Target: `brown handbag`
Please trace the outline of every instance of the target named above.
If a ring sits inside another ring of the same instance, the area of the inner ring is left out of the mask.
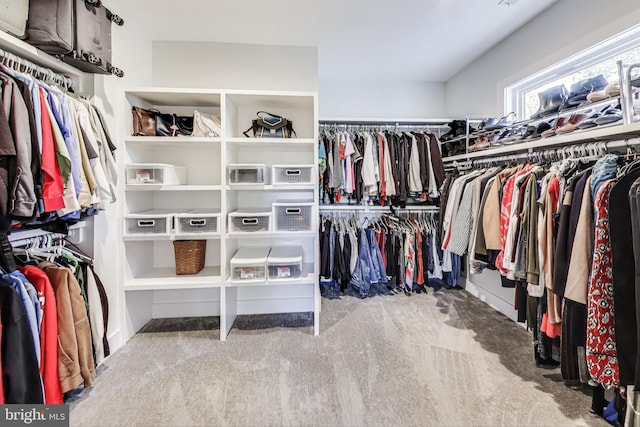
[[[156,112],[137,107],[132,107],[133,123],[133,136],[156,136],[156,126],[155,122]]]

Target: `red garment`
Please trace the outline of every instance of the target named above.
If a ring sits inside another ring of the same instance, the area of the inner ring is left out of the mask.
[[[609,195],[616,180],[612,179],[602,184],[597,193],[594,205],[597,211],[595,226],[594,254],[591,269],[592,273],[588,290],[586,356],[589,373],[593,379],[604,386],[618,387],[619,383],[619,370],[618,366],[615,333],[611,245],[609,231],[608,213],[609,209]]]
[[[500,222],[501,244],[501,249],[498,255],[495,263],[496,267],[500,270],[503,275],[507,275],[508,271],[504,265],[504,253],[510,220],[511,220],[511,209],[516,178],[529,173],[531,166],[529,166],[509,177],[504,186],[501,203]]]
[[[48,277],[44,271],[34,266],[28,266],[24,267],[18,266],[19,270],[24,273],[27,278],[37,290],[39,302],[43,312],[40,334],[41,355],[40,372],[44,385],[44,395],[46,404],[64,404],[58,372],[58,330],[57,311],[55,295],[53,288]]]
[[[541,324],[541,331],[548,337],[552,339],[561,336],[561,331],[562,327],[561,324],[554,324],[550,323],[548,317],[547,313],[544,312]]]
[[[48,107],[45,100],[43,89],[39,87],[40,91],[40,96],[42,135],[42,161],[43,183],[42,187],[44,207],[46,212],[51,212],[65,208],[63,197],[64,193],[64,182],[57,162],[55,145],[52,126],[48,112]]]
[[[416,283],[419,285],[424,285],[424,268],[423,264],[422,241],[422,233],[418,230],[416,231],[417,241],[417,264],[418,270],[417,275],[417,279]]]

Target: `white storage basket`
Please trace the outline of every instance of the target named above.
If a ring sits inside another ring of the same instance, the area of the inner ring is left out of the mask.
[[[244,247],[239,249],[230,261],[231,281],[236,283],[259,282],[266,280],[266,264],[270,249],[263,247]]]
[[[228,228],[228,233],[252,233],[267,232],[271,231],[271,220],[272,212],[267,209],[261,208],[245,208],[228,214],[229,221]]]
[[[149,210],[127,215],[124,216],[125,226],[124,235],[128,237],[154,236],[159,237],[166,237],[170,236],[172,229],[172,221],[175,211],[161,210]]]
[[[266,184],[266,166],[263,164],[230,164],[227,166],[228,176],[228,183],[231,185],[262,185]]]
[[[289,246],[285,247],[272,247],[267,260],[268,280],[276,281],[287,280],[296,280],[302,278],[302,247],[298,246]]]
[[[195,209],[187,212],[175,215],[175,236],[180,236],[197,237],[205,234],[210,235],[219,235],[220,233],[219,222],[221,213],[206,209]]]
[[[272,204],[273,213],[274,231],[279,232],[293,232],[312,231],[313,223],[313,207],[314,203],[310,201],[296,201],[278,200]]]
[[[140,164],[131,164],[126,166],[127,185],[155,184],[158,185],[183,185],[187,183],[187,174],[186,167],[166,164],[138,163]]]
[[[271,184],[275,186],[282,185],[310,185],[314,183],[313,165],[273,165],[271,169],[272,171],[272,177]]]

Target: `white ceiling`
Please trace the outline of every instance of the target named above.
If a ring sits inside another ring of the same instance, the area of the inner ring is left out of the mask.
[[[512,6],[498,5],[498,0],[239,0],[138,0],[123,2],[114,12],[122,15],[128,25],[142,26],[155,40],[199,41],[308,46],[318,46],[319,79],[364,80],[447,81],[487,50],[519,28],[557,0],[520,0]]]

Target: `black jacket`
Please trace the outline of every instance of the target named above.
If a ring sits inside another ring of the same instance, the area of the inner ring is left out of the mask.
[[[2,370],[2,383],[5,403],[10,404],[44,404],[41,379],[30,327],[23,303],[16,291],[9,286],[0,283],[0,320],[2,324],[1,360]]]

